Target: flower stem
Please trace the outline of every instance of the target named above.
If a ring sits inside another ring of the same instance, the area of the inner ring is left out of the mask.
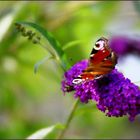
[[[58,52],[56,52],[50,48],[44,45],[40,42],[38,44],[46,50],[51,54],[52,58],[54,58],[58,64],[60,64],[61,67],[64,72],[66,71],[66,70],[62,63],[63,63],[58,54],[56,53]]]
[[[79,102],[79,99],[77,99],[74,103],[73,105],[70,113],[65,124],[65,127],[60,134],[57,139],[62,139],[62,137],[63,137],[65,133],[68,128],[71,121],[74,116],[74,114]]]

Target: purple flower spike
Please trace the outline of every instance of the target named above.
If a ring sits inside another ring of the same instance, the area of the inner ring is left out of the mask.
[[[127,48],[129,41],[126,37],[115,37],[113,38],[112,38],[110,42],[110,46],[114,51],[115,52],[120,55],[122,55],[128,51],[128,46]]]
[[[121,55],[119,56],[134,52],[140,54],[140,39],[132,38],[125,36],[114,36],[116,37],[112,37],[110,40],[110,46],[115,53],[116,51],[117,55]]]
[[[113,116],[117,117],[121,117],[124,115],[129,115],[129,119],[132,121],[133,121],[136,115],[140,113],[140,91],[138,87],[132,83],[131,83],[129,79],[125,78],[122,73],[118,72],[115,68],[112,72],[102,78],[98,80],[96,80],[98,88],[97,86],[96,89],[96,94],[100,97],[97,103],[97,107],[102,111],[106,113],[106,115],[110,117]]]
[[[105,113],[106,115],[110,117],[114,116],[117,117],[121,117],[125,115],[129,115],[129,120],[132,121],[134,120],[136,115],[140,114],[140,92],[139,88],[128,79],[124,77],[122,73],[119,72],[115,69],[111,72],[108,74],[99,79],[87,81],[85,81],[81,84],[75,85],[72,84],[72,80],[80,74],[81,74],[83,70],[87,67],[88,63],[87,59],[82,61],[76,64],[69,70],[64,74],[64,78],[62,82],[62,90],[65,92],[69,92],[73,90],[75,90],[74,97],[78,98],[84,103],[88,103],[89,100],[92,100],[96,102],[98,109]]]

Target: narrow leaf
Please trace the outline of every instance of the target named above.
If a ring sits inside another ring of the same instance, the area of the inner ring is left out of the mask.
[[[63,46],[63,50],[65,50],[76,45],[80,44],[82,41],[81,40],[78,40],[70,42]]]
[[[2,40],[10,27],[13,21],[23,7],[26,3],[27,2],[19,2],[21,3],[17,3],[13,8],[14,9],[12,9],[5,15],[0,19],[0,41],[2,41]]]
[[[55,124],[57,125],[53,125],[49,127],[41,129],[37,131],[28,137],[26,138],[29,139],[44,139],[45,138],[52,132],[56,129],[62,129],[65,127],[61,124]]]
[[[27,138],[28,139],[42,139],[46,137],[44,136],[46,136],[52,131],[54,131],[52,130],[56,127],[54,126],[49,126],[51,127],[40,129],[42,130],[39,130]]]
[[[19,24],[32,27],[33,28],[39,32],[40,34],[46,38],[53,48],[55,51],[56,49],[56,51],[60,57],[61,56],[63,55],[63,51],[62,51],[60,43],[54,38],[52,34],[42,27],[34,23],[30,22],[16,22]]]
[[[46,63],[44,62],[53,58],[54,57],[48,56],[46,57],[42,60],[36,63],[34,67],[34,73],[36,74],[40,65],[43,65],[41,64]]]
[[[19,24],[31,27],[37,31],[51,44],[51,48],[50,49],[48,48],[49,50],[53,50],[54,53],[55,51],[55,55],[52,56],[55,56],[58,61],[59,61],[61,65],[64,70],[69,68],[70,66],[69,62],[67,58],[67,57],[62,49],[62,48],[60,44],[55,38],[52,34],[42,27],[34,23],[30,22],[16,22]]]

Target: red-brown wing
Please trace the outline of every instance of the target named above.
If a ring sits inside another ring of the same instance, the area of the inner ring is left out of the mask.
[[[90,57],[89,61],[89,65],[97,65],[102,62],[105,58],[109,56],[111,53],[108,49],[104,48],[102,49],[104,50],[100,50],[95,54],[91,54]]]
[[[115,66],[117,61],[117,58],[114,52],[111,52],[111,56],[106,58],[99,63],[98,64],[90,63],[90,65],[85,69],[81,75],[82,78],[85,79],[91,79],[108,73],[113,69],[114,69]]]
[[[103,75],[108,73],[113,69],[114,69],[115,66],[117,62],[117,58],[114,52],[112,52],[108,45],[108,40],[102,37],[95,43],[96,47],[95,45],[91,52],[89,60],[88,67],[83,71],[81,75],[80,74],[77,78],[76,77],[73,81],[74,84],[78,84],[82,82],[84,80],[89,80],[89,79],[91,80],[95,78],[97,78]],[[99,43],[100,44],[96,43],[99,41],[101,41],[101,43],[102,47],[98,48],[98,46],[96,46],[101,44]]]

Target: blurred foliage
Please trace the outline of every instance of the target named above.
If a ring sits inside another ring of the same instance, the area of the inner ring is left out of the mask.
[[[33,70],[36,63],[50,54],[38,45],[33,43],[20,35],[15,29],[14,22],[23,21],[33,22],[45,28],[52,33],[61,44],[65,53],[68,58],[70,63],[73,64],[78,61],[89,57],[89,53],[92,48],[92,44],[101,36],[105,36],[109,37],[109,31],[108,29],[110,26],[117,30],[115,25],[111,23],[117,19],[119,25],[122,18],[124,22],[127,18],[131,19],[132,17],[138,19],[133,22],[133,28],[140,24],[139,15],[137,12],[139,12],[140,6],[132,1],[86,1],[32,1],[0,1],[0,64],[0,123],[0,138],[25,138],[29,136],[33,133],[38,130],[59,122],[65,122],[67,116],[70,110],[70,108],[75,99],[73,97],[72,93],[63,96],[61,89],[61,81],[64,71],[52,60],[47,61],[39,67],[37,74],[35,75]],[[68,131],[65,136],[65,138],[140,138],[139,133],[140,126],[139,123],[140,121],[138,117],[135,122],[131,123],[126,118],[108,118],[103,113],[96,109],[95,103],[90,102],[89,104],[80,104]],[[119,31],[124,32],[121,28]],[[125,10],[122,13],[121,9]],[[54,136],[50,135],[52,139]]]

